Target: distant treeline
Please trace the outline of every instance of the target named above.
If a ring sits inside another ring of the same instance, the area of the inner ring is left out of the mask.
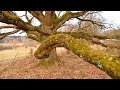
[[[1,40],[0,39],[0,43],[4,43],[13,42],[23,42],[27,40],[28,40],[28,38],[24,36],[7,36],[7,37]]]

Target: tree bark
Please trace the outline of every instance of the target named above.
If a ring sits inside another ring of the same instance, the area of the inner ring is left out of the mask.
[[[50,51],[48,60],[51,61],[59,61],[59,57],[57,55],[56,48],[55,48]]]

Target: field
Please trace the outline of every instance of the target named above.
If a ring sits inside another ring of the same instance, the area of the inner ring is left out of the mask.
[[[35,48],[33,47],[26,47],[28,48],[24,47],[18,47],[20,48],[7,50],[0,51],[0,62],[2,60],[6,60],[13,59],[11,60],[16,59],[29,56],[29,53],[31,49],[35,50]]]
[[[66,54],[61,53],[64,52],[65,49],[63,48],[57,48],[57,53],[60,59],[61,59],[60,61],[55,63],[55,64],[49,66],[45,66],[39,65],[39,60],[34,57],[31,57],[30,50],[33,49],[33,53],[36,48],[34,47],[19,47],[15,49],[13,49],[0,51],[0,78],[3,79],[111,79],[111,77],[109,76],[104,72],[97,68],[93,65],[88,63],[72,53]]]

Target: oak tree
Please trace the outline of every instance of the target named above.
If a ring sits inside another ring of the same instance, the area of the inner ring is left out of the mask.
[[[59,60],[59,59],[56,52],[56,47],[64,47],[80,57],[81,57],[88,62],[93,64],[99,68],[104,71],[113,78],[120,78],[120,64],[117,62],[120,60],[118,56],[114,55],[111,55],[103,51],[94,51],[87,45],[79,40],[81,38],[85,39],[93,43],[101,45],[105,47],[111,47],[108,45],[103,44],[105,43],[100,42],[100,40],[109,39],[111,39],[111,37],[97,35],[95,34],[91,34],[88,32],[82,32],[80,28],[76,30],[72,31],[71,30],[67,32],[58,32],[58,29],[65,25],[66,22],[71,20],[75,18],[82,22],[88,22],[94,25],[101,26],[99,27],[104,27],[104,25],[102,22],[94,20],[95,19],[86,18],[87,16],[99,12],[87,11],[79,11],[75,12],[71,11],[31,11],[25,11],[23,16],[19,16],[15,11],[0,11],[0,22],[7,24],[7,25],[0,26],[0,29],[7,28],[14,28],[14,31],[0,33],[0,39],[2,39],[7,36],[18,32],[22,30],[25,34],[26,32],[27,37],[39,42],[40,42],[40,46],[37,49],[34,54],[35,57],[39,59],[48,58],[48,60]],[[36,26],[32,24],[33,19],[37,19],[40,23],[40,25]],[[27,21],[25,21],[20,17],[25,17]],[[32,16],[31,18],[27,15],[29,14]]]

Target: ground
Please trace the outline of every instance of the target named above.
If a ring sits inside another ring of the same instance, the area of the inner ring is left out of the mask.
[[[81,58],[80,58],[72,53],[66,54],[61,54],[61,51],[58,49],[57,48],[58,55],[61,60],[61,61],[55,63],[55,64],[49,66],[45,66],[39,65],[38,66],[39,60],[34,57],[32,59],[29,55],[30,48],[19,48],[16,50],[15,51],[19,51],[19,53],[19,54],[24,51],[26,52],[25,56],[19,57],[18,57],[19,55],[18,54],[14,54],[15,56],[10,59],[7,58],[3,59],[0,58],[0,78],[3,79],[111,79],[111,77],[104,72],[100,70],[100,69],[89,63],[85,61]],[[1,50],[0,55],[4,55],[4,52],[2,51]]]

